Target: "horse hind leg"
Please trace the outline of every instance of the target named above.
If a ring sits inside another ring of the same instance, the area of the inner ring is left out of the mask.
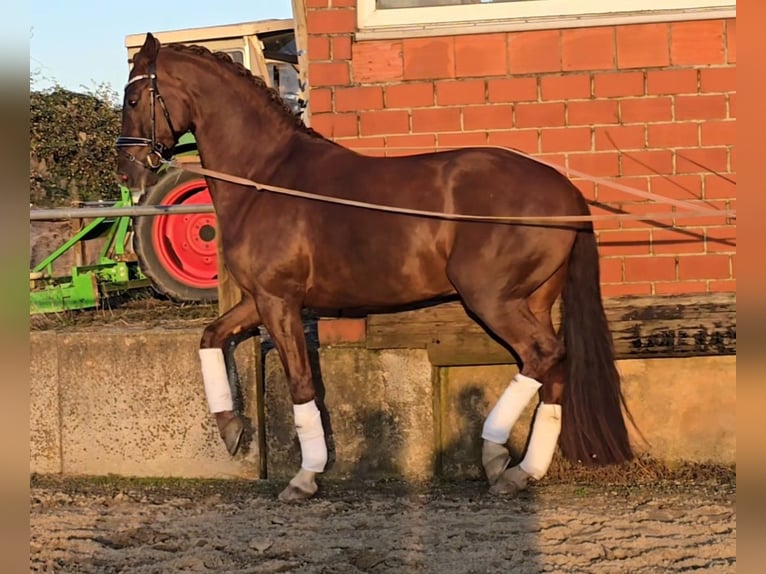
[[[484,293],[480,296],[464,298],[469,308],[498,336],[514,349],[521,362],[521,370],[512,380],[490,412],[482,428],[482,463],[493,494],[513,494],[526,488],[529,477],[539,479],[545,475],[554,453],[561,427],[561,403],[563,384],[563,346],[556,336],[550,321],[550,307],[560,291],[562,272],[558,272],[529,297],[506,300],[499,296],[491,297]],[[544,400],[538,405],[528,446],[523,461],[509,469],[510,457],[506,445],[511,430],[529,401],[539,392]],[[529,305],[534,305],[534,313]]]
[[[226,359],[233,365],[234,357],[228,354],[231,349],[228,344],[237,336],[247,334],[262,323],[253,299],[245,294],[242,300],[206,327],[201,338],[199,353],[204,389],[210,412],[214,414],[219,433],[230,455],[235,455],[240,447],[246,425],[243,417],[235,412],[232,388],[235,382],[231,378]]]

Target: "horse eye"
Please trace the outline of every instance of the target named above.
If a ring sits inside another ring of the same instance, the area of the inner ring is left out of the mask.
[[[131,107],[135,107],[137,104],[137,99],[131,99],[128,101],[128,105]]]

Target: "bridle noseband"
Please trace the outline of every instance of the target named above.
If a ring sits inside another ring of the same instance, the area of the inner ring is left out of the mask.
[[[125,136],[119,136],[116,140],[116,147],[146,146],[152,148],[146,158],[146,165],[151,169],[156,169],[160,167],[161,163],[167,159],[170,149],[156,139],[155,100],[159,101],[160,107],[172,136],[175,138],[176,132],[174,128],[165,102],[158,89],[156,70],[156,65],[153,61],[149,67],[149,73],[137,75],[130,79],[125,86],[126,91],[131,84],[146,79],[152,80],[149,87],[150,96],[151,132],[151,139],[139,137]],[[132,154],[127,154],[132,161],[136,161]],[[156,156],[156,160],[150,159]]]

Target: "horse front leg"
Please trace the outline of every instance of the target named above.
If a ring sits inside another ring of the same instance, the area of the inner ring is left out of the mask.
[[[279,501],[290,502],[304,500],[312,497],[318,490],[316,475],[323,472],[328,459],[328,454],[324,431],[319,410],[316,403],[316,391],[313,381],[303,324],[300,304],[270,295],[258,294],[258,306],[264,319],[264,324],[270,333],[278,352],[289,382],[295,425],[300,445],[302,461],[300,469],[279,496]]]
[[[230,380],[225,358],[234,361],[233,354],[227,357],[224,356],[224,350],[230,350],[229,344],[235,337],[240,336],[259,326],[262,322],[254,301],[251,296],[244,294],[242,300],[205,328],[201,339],[199,352],[204,388],[210,412],[214,414],[219,433],[232,457],[238,451],[245,426],[244,418],[235,412],[232,389],[234,381]]]

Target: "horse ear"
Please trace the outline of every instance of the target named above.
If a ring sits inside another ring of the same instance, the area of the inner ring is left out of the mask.
[[[151,33],[147,33],[145,41],[141,48],[137,54],[136,57],[146,58],[149,62],[156,60],[159,49],[161,45],[158,39],[154,37]]]

